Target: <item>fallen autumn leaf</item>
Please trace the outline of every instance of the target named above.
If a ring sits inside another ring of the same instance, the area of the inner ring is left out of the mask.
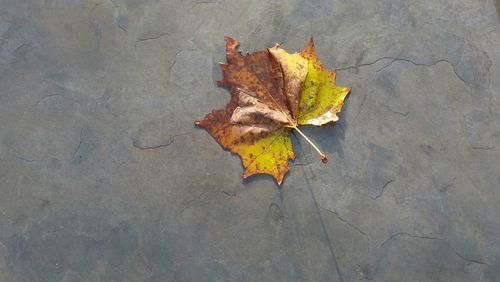
[[[312,38],[305,49],[298,53],[289,54],[278,44],[273,48],[248,54],[244,56],[237,50],[239,41],[226,36],[226,50],[227,64],[221,64],[223,78],[218,85],[229,87],[231,94],[231,100],[224,109],[214,110],[195,124],[205,128],[222,147],[240,156],[245,169],[243,178],[260,173],[272,175],[280,186],[289,167],[289,160],[296,159],[290,136],[291,130],[295,130],[306,139],[319,154],[324,163],[328,163],[328,158],[297,126],[302,125],[313,125],[318,126],[339,120],[336,113],[340,112],[345,98],[350,91],[350,87],[342,87],[335,84],[336,72],[324,68],[318,59]]]

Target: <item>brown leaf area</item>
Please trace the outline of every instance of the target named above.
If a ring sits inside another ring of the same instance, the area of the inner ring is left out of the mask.
[[[284,80],[279,63],[272,59],[268,51],[261,51],[248,54],[244,56],[236,50],[240,42],[226,36],[226,42],[227,64],[221,64],[223,78],[218,85],[229,87],[231,95],[231,100],[225,109],[216,110],[209,114],[202,121],[197,121],[196,125],[204,127],[222,147],[240,155],[245,170],[243,174],[244,178],[257,173],[265,173],[273,175],[280,184],[285,174],[289,170],[288,161],[295,158],[289,135],[290,129],[285,127],[292,124],[293,119],[283,92]]]
[[[279,63],[283,74],[284,84],[284,92],[289,110],[290,109],[293,120],[297,120],[299,104],[299,96],[303,81],[304,81],[308,71],[308,61],[299,54],[289,54],[276,43],[276,47],[267,49],[275,61]]]
[[[268,51],[260,51],[248,54],[244,56],[236,49],[240,42],[230,37],[225,37],[226,43],[227,64],[220,64],[223,74],[223,79],[217,84],[228,87],[231,91],[232,97],[237,96],[239,89],[244,89],[248,92],[254,93],[255,97],[265,104],[288,115],[292,119],[291,113],[288,109],[287,102],[283,93],[284,80],[279,63],[272,59]]]

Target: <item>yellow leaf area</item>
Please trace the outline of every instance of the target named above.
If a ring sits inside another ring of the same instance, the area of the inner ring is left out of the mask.
[[[246,178],[252,175],[262,173],[271,175],[275,178],[277,183],[281,184],[285,175],[289,169],[288,159],[295,159],[295,154],[292,147],[289,128],[277,128],[273,131],[269,130],[264,126],[260,128],[247,125],[233,124],[226,122],[227,115],[231,113],[224,110],[218,110],[211,113],[204,119],[196,122],[196,125],[204,127],[222,147],[240,156],[244,170],[242,177]]]
[[[289,129],[280,129],[263,138],[257,140],[251,144],[246,144],[244,143],[238,144],[230,150],[240,155],[245,170],[243,174],[243,179],[255,174],[264,173],[274,176],[278,184],[282,183],[284,176],[289,169],[288,159],[295,159],[295,154],[293,150],[290,136]]]
[[[299,106],[298,125],[312,125],[319,126],[334,121],[338,120],[336,113],[340,112],[345,98],[351,89],[347,87],[338,86],[335,84],[336,74],[335,70],[331,71],[323,67],[316,54],[312,38],[307,47],[300,53],[303,57],[308,59],[308,72],[299,96]]]

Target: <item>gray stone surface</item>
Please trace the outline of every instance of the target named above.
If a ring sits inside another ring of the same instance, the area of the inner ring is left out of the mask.
[[[0,0],[0,281],[480,281],[500,281],[500,39],[499,2],[491,0],[359,1],[328,0],[216,1],[145,0]],[[304,129],[330,156],[331,162],[325,167],[307,144],[293,137],[298,158],[279,189],[269,176],[256,176],[242,182],[240,160],[219,147],[205,131],[195,128],[192,122],[228,102],[228,93],[213,82],[221,77],[217,62],[224,60],[224,35],[240,39],[244,51],[260,50],[280,41],[287,50],[300,50],[312,34],[324,65],[338,69],[338,83],[353,88],[337,125]]]

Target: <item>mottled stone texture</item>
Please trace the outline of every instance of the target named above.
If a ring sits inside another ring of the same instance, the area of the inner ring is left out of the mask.
[[[410,281],[500,281],[500,39],[499,0],[366,1],[362,0],[282,0],[260,1],[234,0],[197,1],[171,0],[0,0],[0,281]],[[280,43],[288,50],[300,50],[313,35],[321,59],[327,68],[338,68],[338,84],[353,87],[337,125],[303,129],[329,154],[331,161],[326,167],[300,136],[293,139],[298,158],[279,189],[268,175],[241,180],[242,167],[237,157],[221,149],[207,133],[192,124],[212,109],[223,107],[230,97],[225,89],[217,88],[214,81],[222,77],[217,63],[224,60],[224,34],[240,39],[244,51],[255,51]]]

